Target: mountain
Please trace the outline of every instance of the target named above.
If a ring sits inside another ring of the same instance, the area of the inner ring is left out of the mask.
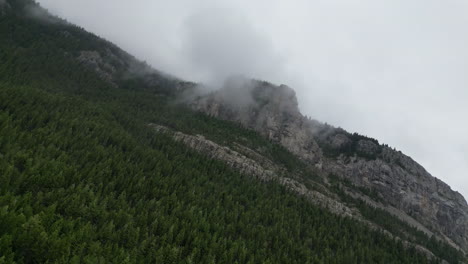
[[[336,128],[305,117],[299,112],[297,100],[292,89],[283,85],[278,87],[264,82],[252,81],[236,82],[235,89],[229,83],[224,89],[208,95],[197,98],[192,104],[193,109],[221,119],[238,122],[249,128],[257,131],[274,142],[278,143],[307,163],[315,167],[325,178],[333,175],[350,182],[351,186],[347,190],[351,195],[365,200],[370,199],[386,202],[374,205],[417,227],[428,234],[435,235],[456,247],[468,250],[468,206],[462,195],[452,190],[447,184],[432,176],[421,166],[409,157],[385,145],[381,145],[377,140],[356,134],[351,134],[340,128]],[[232,103],[232,99],[237,97],[250,98],[245,104]],[[369,197],[368,193],[359,191],[363,188],[372,191],[376,197]]]
[[[234,78],[225,83],[225,87],[210,93],[198,92],[198,85],[153,69],[113,44],[50,14],[32,0],[0,0],[0,263],[374,263],[467,263],[467,205],[463,198],[408,157],[370,138],[326,125],[302,116],[298,109],[294,91],[285,85],[277,86],[267,82]]]

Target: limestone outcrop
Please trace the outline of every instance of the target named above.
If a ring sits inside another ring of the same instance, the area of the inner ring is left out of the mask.
[[[468,206],[462,195],[454,191],[445,183],[429,174],[424,168],[408,156],[385,145],[379,144],[377,140],[348,132],[340,128],[336,128],[305,117],[300,113],[295,92],[285,85],[277,86],[265,82],[250,80],[230,84],[221,90],[193,98],[189,103],[193,109],[221,119],[238,122],[280,144],[309,164],[321,170],[323,175],[334,175],[350,181],[355,185],[373,190],[392,207],[411,217],[440,238],[468,252]]]

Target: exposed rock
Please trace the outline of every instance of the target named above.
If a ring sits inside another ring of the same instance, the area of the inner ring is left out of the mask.
[[[106,81],[115,85],[113,76],[116,72],[116,71],[115,67],[104,61],[99,52],[95,51],[81,51],[78,60],[84,64],[91,69],[98,73],[101,78]]]
[[[193,88],[194,84],[189,82],[182,81],[177,78],[154,69],[145,62],[140,61],[111,43],[106,43],[106,48],[102,47],[98,50],[86,50],[80,51],[79,55],[75,59],[89,69],[97,73],[100,78],[114,87],[119,86],[123,88],[137,89],[154,91],[158,93],[167,95],[172,94],[179,94],[188,89]],[[63,36],[69,38],[74,36],[66,32],[61,32]]]
[[[405,155],[385,147],[383,153],[383,159],[369,160],[362,158],[356,158],[351,162],[345,163],[342,157],[336,160],[328,160],[324,170],[351,180],[356,185],[376,190],[388,204],[409,215],[427,228],[446,240],[450,244],[457,245],[466,250],[468,246],[467,240],[468,234],[468,207],[465,200],[459,193],[455,192],[446,184],[432,176],[418,164]]]
[[[226,162],[231,167],[238,170],[243,173],[257,177],[263,180],[271,180],[278,177],[277,172],[281,171],[281,168],[275,165],[270,161],[262,157],[262,160],[266,167],[261,166],[258,162],[228,147],[219,145],[205,138],[201,135],[192,136],[179,132],[174,132],[163,126],[152,124],[151,125],[156,131],[172,133],[175,140],[183,143],[191,148],[196,150],[212,158]]]
[[[360,193],[355,192],[352,190],[346,189],[346,193],[355,199],[359,199],[365,201],[369,206],[383,210],[403,221],[416,228],[421,231],[430,237],[435,234],[420,223],[413,218],[402,211],[388,204],[383,204],[380,202],[374,200],[369,197],[364,195]]]
[[[294,91],[286,86],[275,86],[264,82],[254,81],[245,81],[238,87],[233,88],[228,86],[221,90],[194,99],[189,103],[193,109],[204,112],[221,119],[238,122],[247,127],[255,130],[281,145],[302,159],[322,170],[323,174],[333,174],[349,180],[354,184],[377,191],[380,197],[391,206],[394,214],[405,215],[402,219],[414,226],[420,226],[456,247],[468,251],[468,206],[464,198],[446,184],[432,176],[421,166],[409,157],[388,147],[379,145],[377,141],[357,134],[350,134],[342,129],[329,126],[303,116],[299,111]],[[324,147],[337,153],[342,155],[326,156]]]
[[[226,146],[223,146],[211,141],[200,135],[193,136],[179,132],[175,132],[164,126],[153,124],[149,125],[157,131],[171,134],[175,140],[183,143],[193,149],[211,158],[225,162],[229,166],[245,174],[253,176],[265,181],[270,181],[274,180],[296,193],[307,198],[308,200],[317,205],[326,208],[333,213],[340,215],[353,217],[361,220],[358,213],[353,211],[342,203],[317,191],[310,190],[302,183],[284,175],[285,169],[275,164],[263,156],[244,146],[236,144],[236,147],[249,154],[255,158],[252,159]]]
[[[354,211],[342,203],[323,194],[319,192],[310,190],[303,184],[296,180],[289,178],[284,177],[280,179],[280,183],[288,188],[292,190],[300,195],[307,197],[309,201],[318,206],[326,208],[331,212],[335,214],[356,218],[362,222],[362,219],[357,212]]]
[[[213,159],[222,161],[232,168],[237,170],[247,175],[253,176],[263,181],[275,181],[284,186],[288,189],[304,197],[312,203],[328,210],[332,213],[343,216],[350,217],[367,225],[372,229],[382,231],[389,236],[395,239],[401,239],[379,226],[363,218],[358,211],[350,208],[343,203],[331,197],[330,193],[326,194],[307,188],[304,184],[295,179],[289,177],[284,168],[276,165],[271,161],[258,153],[244,146],[237,143],[234,144],[236,149],[240,150],[239,152],[229,147],[220,145],[200,135],[189,135],[175,131],[163,126],[155,124],[150,124],[150,126],[160,133],[166,133],[171,134],[176,141],[183,143],[196,151],[208,156]],[[390,206],[385,206],[359,194],[347,192],[348,194],[356,198],[364,199],[370,206],[382,208],[401,219],[411,223],[420,230],[431,236],[433,234],[419,223],[409,216]],[[412,247],[424,254],[430,259],[435,258],[434,254],[420,245],[406,241],[402,241],[405,247]],[[247,153],[248,157],[242,153]]]
[[[343,134],[338,134],[334,136],[333,135],[331,142],[331,144],[332,148],[337,149],[339,149],[346,145],[351,143],[351,140]]]
[[[359,140],[357,144],[357,151],[363,153],[367,155],[373,155],[377,154],[378,150],[378,146],[376,144],[369,140]]]
[[[259,132],[268,138],[284,146],[290,151],[304,160],[314,164],[320,162],[321,156],[321,150],[313,139],[312,132],[305,118],[300,114],[295,93],[292,89],[284,85],[276,86],[263,82],[255,81],[244,81],[240,87],[227,87],[219,92],[213,93],[206,96],[200,97],[191,102],[191,106],[196,110],[201,111],[221,119],[235,121],[240,123]],[[234,104],[231,98],[235,98]]]

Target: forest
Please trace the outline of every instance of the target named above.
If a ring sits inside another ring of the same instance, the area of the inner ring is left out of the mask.
[[[266,155],[292,172],[305,165],[289,152],[252,131],[229,122],[217,120],[173,103],[176,81],[166,80],[150,87],[138,79],[117,79],[115,87],[75,59],[81,50],[117,50],[114,45],[63,21],[55,23],[41,21],[24,14],[25,6],[38,4],[28,0],[16,1],[8,0],[11,10],[0,18],[0,263],[288,263],[441,263],[442,257],[454,264],[464,258],[458,251],[447,257],[442,244],[429,240],[438,257],[428,258],[414,247],[405,245],[398,239],[350,218],[338,216],[314,205],[274,182],[262,183],[247,175],[240,174],[223,163],[206,157],[175,141],[167,135],[156,133],[146,124],[153,123],[162,124],[190,134],[202,134],[213,140],[227,144],[239,141],[248,146],[263,146]],[[366,212],[366,206],[361,204],[361,211],[377,222],[386,223],[374,212]]]

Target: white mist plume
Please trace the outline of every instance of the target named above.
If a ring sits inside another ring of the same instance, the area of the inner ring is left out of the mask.
[[[281,74],[284,61],[275,50],[270,39],[255,29],[249,21],[241,14],[225,8],[212,8],[210,9],[205,9],[190,16],[185,22],[185,33],[183,46],[183,50],[194,70],[199,72],[201,81],[209,86],[221,87],[227,79],[233,76],[245,76],[259,78],[266,78],[273,75]]]
[[[30,17],[31,18],[38,20],[44,23],[53,24],[63,23],[64,24],[68,24],[68,22],[67,21],[60,18],[51,14],[48,10],[44,8],[39,5],[27,5],[25,8],[26,15]]]
[[[434,175],[444,180],[468,197],[468,126],[465,120],[468,112],[468,73],[468,2],[464,0],[417,0],[413,1],[333,0],[326,1],[240,0],[159,1],[149,0],[132,1],[124,0],[37,0],[55,13],[85,28],[110,40],[160,70],[175,74],[187,80],[220,83],[230,74],[240,74],[277,83],[286,83],[296,90],[302,112],[322,121],[370,136],[401,150],[422,164]],[[216,8],[221,2],[231,9]]]

